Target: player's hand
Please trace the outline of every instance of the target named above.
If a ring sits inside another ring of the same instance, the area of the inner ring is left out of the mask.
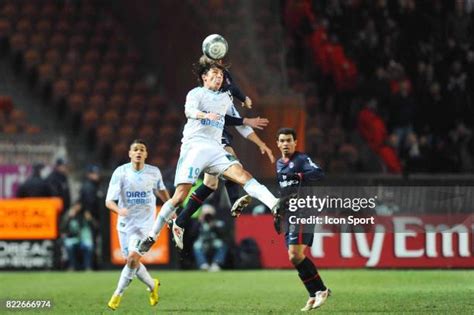
[[[267,118],[263,118],[258,117],[254,118],[244,118],[243,120],[243,124],[251,127],[255,129],[259,129],[261,130],[269,124],[269,120]]]
[[[262,154],[263,156],[263,154],[267,154],[267,155],[273,165],[274,161],[275,163],[275,159],[271,150],[272,149],[269,149],[266,145],[262,145],[260,148],[260,150]]]
[[[128,214],[128,210],[125,208],[119,208],[118,211],[118,215],[121,216],[126,217]]]
[[[219,114],[213,113],[206,113],[204,116],[205,119],[209,119],[210,120],[215,121],[219,120],[221,116]]]
[[[247,95],[245,99],[243,103],[242,101],[242,106],[247,108],[250,109],[252,108],[252,104],[253,104],[251,99],[250,99]]]

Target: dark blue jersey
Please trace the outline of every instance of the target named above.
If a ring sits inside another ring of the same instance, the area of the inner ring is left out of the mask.
[[[229,71],[228,70],[224,70],[224,78],[223,83],[221,89],[221,91],[225,92],[230,91],[231,95],[239,100],[239,101],[244,102],[246,97],[245,95],[236,84],[233,79]]]
[[[300,185],[310,185],[316,181],[320,180],[324,176],[324,172],[312,161],[310,157],[303,153],[296,151],[286,163],[281,157],[276,164],[277,177],[280,189],[280,195],[285,196],[292,193],[296,193]]]

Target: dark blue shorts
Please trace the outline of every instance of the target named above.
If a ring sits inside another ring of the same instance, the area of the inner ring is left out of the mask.
[[[303,245],[312,246],[314,237],[314,233],[303,233],[302,227],[298,228],[299,227],[295,227],[294,232],[286,232],[285,234],[285,238],[286,246],[293,245]]]
[[[233,137],[229,132],[228,133],[224,127],[221,143],[225,145],[226,146],[232,146],[232,143]]]

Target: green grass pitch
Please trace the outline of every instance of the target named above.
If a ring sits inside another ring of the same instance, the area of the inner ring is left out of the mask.
[[[39,313],[46,314],[177,314],[302,314],[299,310],[305,303],[307,298],[306,292],[299,280],[295,271],[287,270],[257,271],[226,271],[217,273],[151,270],[152,275],[159,277],[162,283],[160,291],[160,303],[154,307],[148,306],[148,295],[144,285],[138,279],[134,280],[124,294],[120,308],[114,312],[108,309],[106,305],[115,288],[120,270],[103,272],[0,272],[0,299],[4,305],[5,299],[49,299],[53,301],[53,308]],[[456,271],[438,270],[423,271],[411,270],[386,271],[368,270],[321,270],[321,274],[333,293],[325,305],[314,313],[338,314],[396,313],[403,314],[474,314],[474,271],[460,270]],[[6,313],[17,314],[21,313],[32,314],[37,311],[7,312],[3,304],[0,309],[0,314]]]

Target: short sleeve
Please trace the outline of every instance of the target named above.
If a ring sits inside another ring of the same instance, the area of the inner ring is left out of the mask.
[[[121,185],[121,168],[117,168],[112,175],[109,184],[106,197],[106,201],[109,201],[118,200],[120,195]]]
[[[166,185],[165,187],[161,172],[158,167],[157,169],[156,167],[156,171],[154,185],[154,189],[161,190],[166,190]]]

